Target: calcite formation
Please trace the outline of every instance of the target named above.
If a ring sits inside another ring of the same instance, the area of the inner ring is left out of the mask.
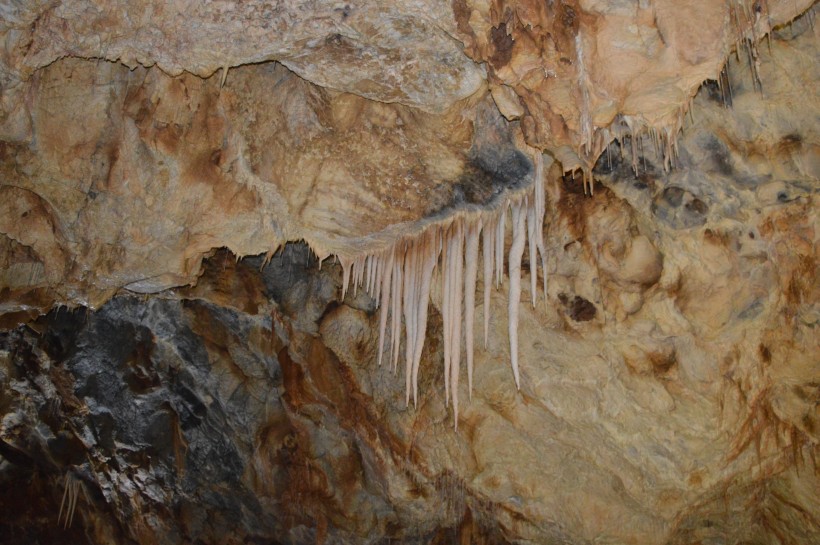
[[[818,283],[819,73],[815,4],[808,0],[437,1],[357,2],[68,2],[4,2],[0,7],[0,395],[0,542],[169,543],[814,543],[820,541]]]

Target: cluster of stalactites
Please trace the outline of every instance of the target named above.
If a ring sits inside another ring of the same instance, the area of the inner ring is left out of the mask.
[[[632,166],[634,172],[637,177],[641,169],[646,172],[646,147],[651,146],[657,161],[663,165],[664,172],[670,172],[678,160],[677,138],[682,129],[686,114],[692,115],[692,102],[697,88],[691,89],[689,98],[674,112],[670,112],[671,121],[656,124],[638,116],[622,115],[609,127],[596,127],[592,120],[590,109],[590,88],[592,84],[587,73],[584,54],[582,35],[580,29],[575,41],[577,55],[578,87],[581,93],[580,118],[580,143],[576,151],[579,162],[568,163],[567,174],[581,170],[584,193],[594,194],[592,167],[603,152],[610,153],[610,144],[614,141],[619,142],[622,156],[624,152],[624,139],[630,137]],[[738,62],[745,51],[752,77],[752,83],[756,90],[762,90],[762,82],[760,78],[760,57],[757,45],[764,36],[771,38],[772,24],[767,3],[747,0],[728,1],[730,23],[734,26],[736,38],[734,49]],[[732,106],[732,90],[726,60],[715,80],[721,93],[724,106]]]
[[[565,171],[574,175],[577,170],[581,170],[584,193],[594,195],[592,167],[599,156],[606,151],[606,161],[611,165],[611,142],[619,142],[621,158],[625,156],[625,141],[628,137],[631,156],[631,166],[636,176],[647,170],[646,161],[646,154],[651,149],[657,162],[663,165],[664,172],[670,172],[675,166],[678,160],[677,138],[683,126],[684,119],[687,112],[692,115],[691,100],[679,109],[675,120],[672,124],[659,127],[651,126],[639,118],[631,116],[622,115],[617,122],[608,127],[590,129],[591,138],[582,145],[579,151],[579,157],[584,158],[580,167],[576,164]]]
[[[641,169],[640,159],[646,155],[645,139],[647,139],[657,161],[661,162],[665,172],[669,172],[676,165],[678,158],[677,138],[682,128],[686,112],[691,113],[691,100],[680,108],[673,124],[660,127],[655,127],[644,124],[629,116],[623,116],[623,125],[620,132],[616,132],[616,137],[623,142],[624,136],[629,135],[631,144],[632,167],[636,177]],[[646,171],[646,165],[643,163],[643,170]]]
[[[508,324],[511,362],[516,387],[520,388],[518,361],[518,313],[521,291],[521,267],[523,254],[528,244],[530,268],[530,288],[534,307],[537,293],[537,265],[539,256],[543,274],[543,290],[546,298],[546,257],[543,233],[545,210],[544,174],[541,151],[534,153],[535,181],[531,189],[525,193],[509,197],[499,210],[461,213],[446,224],[433,225],[414,237],[403,239],[383,251],[349,260],[340,259],[343,267],[342,298],[352,284],[353,292],[362,286],[380,305],[378,353],[379,366],[387,354],[394,371],[398,368],[401,352],[402,321],[404,326],[405,401],[409,407],[411,392],[414,406],[418,403],[418,375],[425,338],[431,288],[435,280],[441,283],[441,313],[443,321],[444,383],[446,404],[452,402],[456,430],[458,425],[459,381],[463,345],[467,368],[468,392],[471,398],[473,381],[475,300],[480,254],[483,266],[484,326],[484,348],[488,343],[490,313],[489,308],[492,285],[499,289],[504,276],[505,232],[509,210],[512,229],[512,241],[507,258],[509,282]]]

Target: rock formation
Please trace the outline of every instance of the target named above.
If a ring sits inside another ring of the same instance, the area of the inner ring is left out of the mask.
[[[578,1],[159,2],[3,2],[0,13],[0,328],[0,537],[2,542],[181,543],[796,543],[820,542],[820,367],[817,197],[820,157],[816,8],[810,0]]]

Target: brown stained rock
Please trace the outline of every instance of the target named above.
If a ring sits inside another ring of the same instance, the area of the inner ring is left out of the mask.
[[[288,3],[245,2],[215,6],[182,4],[117,2],[101,6],[82,0],[53,5],[41,4],[17,8],[3,29],[11,35],[14,46],[5,62],[17,77],[28,78],[34,71],[64,56],[99,58],[122,63],[130,67],[156,65],[163,71],[175,76],[188,72],[204,78],[217,74],[224,81],[232,76],[223,71],[241,65],[277,60],[313,83],[384,102],[399,102],[430,111],[445,111],[451,104],[474,93],[482,85],[483,70],[462,54],[459,44],[450,35],[454,30],[446,5],[386,2],[326,4],[322,2]]]
[[[65,285],[55,300],[98,305],[119,288],[148,293],[193,282],[205,252],[222,245],[241,255],[271,251],[287,240],[306,239],[319,254],[356,254],[392,243],[399,236],[471,205],[498,206],[495,197],[509,187],[527,185],[530,169],[515,158],[527,144],[553,151],[565,170],[590,165],[613,137],[675,125],[680,108],[703,79],[714,75],[740,31],[758,37],[806,7],[799,4],[764,7],[751,31],[751,10],[703,0],[676,18],[667,4],[641,4],[635,9],[594,2],[516,2],[431,4],[404,3],[326,6],[318,4],[265,6],[254,3],[209,8],[140,4],[93,6],[80,1],[14,8],[2,30],[9,38],[2,106],[5,121],[3,167],[6,183],[36,193],[51,210],[43,225],[54,224],[65,263],[46,266],[50,286]],[[672,185],[653,205],[660,219],[685,228],[702,225],[711,208],[701,195],[687,192],[679,205]],[[774,148],[795,158],[791,171],[810,176],[814,168],[811,139],[795,139],[792,130]],[[488,127],[514,145],[505,156],[488,152]],[[492,60],[487,81],[496,101],[488,98],[482,69],[467,58],[451,35],[464,41],[464,51],[476,61]],[[692,36],[692,13],[708,14],[708,38]],[[759,77],[783,76],[757,56],[755,64]],[[510,119],[521,117],[521,125],[504,126],[493,103]],[[737,88],[734,104],[743,109],[748,97]],[[738,128],[748,133],[750,126],[742,116]],[[483,121],[489,104],[495,119]],[[661,165],[671,164],[666,149]],[[751,155],[749,144],[736,145]]]
[[[796,523],[785,514],[794,510],[812,515],[816,492],[793,474],[813,471],[817,432],[812,357],[770,342],[782,333],[774,328],[749,361],[741,355],[749,346],[740,340],[721,366],[726,382],[709,398],[697,394],[699,380],[691,375],[693,353],[684,329],[669,337],[663,317],[649,324],[658,302],[641,309],[626,330],[587,328],[582,336],[545,325],[545,311],[522,304],[522,391],[516,392],[503,359],[505,294],[493,293],[490,349],[477,351],[474,395],[462,408],[460,432],[454,432],[441,387],[441,322],[433,308],[423,360],[420,408],[405,408],[401,374],[375,364],[376,313],[368,313],[365,296],[331,304],[336,291],[313,288],[308,297],[267,301],[265,295],[300,291],[299,284],[336,286],[337,267],[327,264],[321,272],[300,251],[283,251],[260,271],[261,257],[227,266],[224,253],[211,258],[191,300],[174,300],[184,292],[141,302],[121,296],[88,317],[53,314],[32,334],[24,329],[0,339],[16,377],[39,377],[21,394],[18,387],[8,397],[3,440],[30,437],[18,416],[48,402],[39,393],[53,385],[62,403],[42,414],[48,427],[90,425],[92,441],[65,440],[63,450],[29,439],[37,460],[49,453],[48,467],[83,466],[83,451],[96,460],[116,459],[131,472],[119,477],[118,498],[139,509],[125,510],[93,493],[83,500],[77,524],[111,532],[112,521],[121,520],[128,536],[138,542],[172,540],[178,534],[205,542],[241,541],[248,536],[277,536],[290,544],[319,540],[359,543],[382,537],[402,541],[451,539],[498,544],[522,540],[580,543],[604,536],[626,542],[669,543],[713,520],[715,533],[746,535],[737,521],[769,513],[762,535],[816,536],[810,519]],[[88,491],[110,486],[111,462],[100,461],[83,479]],[[227,294],[258,302],[256,313],[225,304]],[[62,363],[43,380],[44,354]],[[142,483],[163,480],[163,498]],[[43,494],[58,501],[62,490],[56,484]],[[139,524],[145,512],[155,513],[153,527]],[[285,308],[271,321],[265,304]],[[734,410],[732,391],[748,397]],[[107,440],[114,432],[126,450]],[[165,511],[166,502],[180,506],[173,513]],[[317,331],[301,329],[316,320]],[[720,510],[732,505],[732,518]],[[763,481],[777,486],[757,489]]]
[[[31,106],[42,154],[7,154],[8,182],[20,188],[4,188],[5,192],[31,191],[30,199],[42,199],[31,219],[44,227],[30,227],[28,237],[49,251],[46,274],[52,287],[59,275],[71,301],[95,303],[120,287],[144,293],[194,281],[204,253],[222,245],[241,255],[275,250],[286,239],[305,238],[324,259],[330,252],[350,255],[374,244],[384,244],[429,222],[428,216],[445,217],[468,204],[491,207],[500,192],[532,182],[529,161],[511,144],[517,129],[504,122],[487,95],[479,95],[436,117],[399,105],[388,105],[316,87],[277,64],[235,68],[231,81],[221,89],[215,79],[203,80],[188,74],[171,79],[155,69],[129,71],[121,65],[67,58],[37,73],[38,93]],[[10,219],[15,213],[20,198],[11,196],[2,203]],[[63,80],[77,81],[82,90],[75,94],[61,92]],[[71,269],[65,265],[66,252],[74,257]]]
[[[570,318],[577,322],[583,322],[588,321],[594,318],[597,312],[595,307],[590,301],[578,296],[570,297],[564,294],[559,294],[559,299],[565,307],[565,311]]]
[[[454,14],[466,53],[476,60],[488,62],[490,81],[514,88],[527,109],[521,124],[529,145],[556,150],[567,145],[563,160],[566,171],[581,166],[589,169],[614,136],[621,134],[620,119],[628,119],[629,127],[680,127],[680,114],[688,109],[688,103],[705,78],[714,78],[723,65],[725,53],[748,36],[761,37],[784,22],[785,5],[778,3],[771,9],[763,2],[758,10],[750,2],[734,5],[708,0],[687,3],[684,7],[672,1],[628,3],[592,2],[541,2],[526,0],[501,0],[468,6],[466,2],[453,2]],[[811,6],[807,1],[797,8],[799,12]]]
[[[42,282],[53,282],[65,275],[67,264],[67,257],[63,248],[65,242],[62,233],[62,226],[47,201],[35,192],[11,186],[1,186],[0,191],[0,198],[4,204],[4,215],[0,228],[11,245],[10,250],[29,248],[28,256],[19,256],[24,260],[33,259],[42,264],[42,279],[35,275],[29,280],[28,285],[36,285]],[[7,259],[18,261],[12,255]]]
[[[0,541],[185,542],[483,542],[684,544],[718,542],[818,542],[818,318],[817,143],[817,33],[809,16],[785,26],[808,2],[545,2],[353,3],[212,4],[181,10],[174,4],[26,3],[9,9],[0,25],[5,45],[0,74],[0,480],[3,490]],[[458,432],[444,397],[442,294],[436,277],[421,360],[418,408],[405,406],[403,369],[375,365],[379,310],[362,289],[339,301],[340,270],[328,253],[349,257],[380,249],[434,221],[494,208],[533,181],[532,151],[525,142],[554,153],[547,177],[546,302],[525,284],[519,307],[520,392],[513,385],[507,331],[509,278],[476,309],[476,330],[490,316],[489,347],[476,349],[472,399],[462,373]],[[55,534],[53,520],[69,476],[84,488],[74,528]],[[673,158],[663,137],[641,132],[642,127],[675,128],[684,126]],[[754,43],[723,67],[740,30]],[[571,168],[593,166],[594,199]],[[678,119],[699,83],[722,76],[694,98],[691,119]],[[38,321],[35,317],[60,303],[92,307],[73,311],[60,307]],[[272,251],[293,239],[304,239],[323,262],[305,246]],[[755,40],[778,24],[770,45]],[[113,296],[119,291],[144,292],[143,299]]]
[[[180,288],[179,294],[187,299],[202,299],[226,308],[234,308],[239,311],[249,314],[258,314],[267,306],[267,302],[263,296],[264,287],[256,273],[247,267],[240,266],[236,257],[226,250],[219,250],[211,253],[204,262],[199,278],[194,286]]]
[[[565,169],[590,166],[614,136],[623,135],[622,117],[631,129],[680,129],[680,116],[701,83],[719,72],[729,51],[748,41],[755,71],[760,60],[755,43],[777,26],[786,23],[810,7],[812,1],[728,4],[712,0],[699,0],[682,8],[673,2],[640,2],[637,6],[595,2],[543,2],[516,0],[476,3],[466,1],[346,4],[331,7],[318,3],[269,6],[255,1],[220,7],[125,3],[97,7],[78,0],[55,6],[37,4],[15,10],[4,30],[9,36],[7,109],[9,134],[23,135],[30,131],[21,112],[21,82],[62,56],[101,58],[130,65],[157,66],[174,76],[186,71],[205,78],[219,71],[223,84],[231,67],[276,60],[320,87],[352,93],[381,102],[396,102],[438,113],[479,90],[485,79],[511,87],[522,99],[526,110],[523,125],[528,144],[554,151],[567,146]],[[489,74],[474,62],[488,62]]]

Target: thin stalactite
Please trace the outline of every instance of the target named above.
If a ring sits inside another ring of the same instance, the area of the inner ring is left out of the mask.
[[[465,317],[464,321],[465,335],[465,346],[467,366],[469,399],[472,399],[473,370],[474,360],[474,326],[475,304],[475,294],[477,279],[479,240],[479,236],[482,226],[480,217],[477,222],[471,222],[467,229],[465,258],[466,262],[464,298]]]
[[[370,295],[372,295],[372,277],[374,266],[374,255],[368,255],[365,260],[366,266],[366,270],[365,291]]]
[[[387,253],[386,260],[383,261],[383,266],[381,272],[381,292],[380,311],[379,334],[378,359],[378,365],[381,366],[383,354],[386,329],[390,303],[390,294],[393,269],[394,253],[395,251],[392,247]]]
[[[387,257],[388,250],[377,255],[374,270],[374,276],[373,299],[378,302],[380,301],[381,288],[383,283],[382,279],[384,272],[384,268]]]
[[[354,261],[353,282],[353,296],[356,297],[357,295],[358,289],[361,285],[362,278],[364,270],[364,257],[360,257]]]
[[[496,266],[496,289],[500,288],[502,283],[503,277],[504,247],[505,241],[506,210],[509,205],[509,200],[503,206],[498,221],[496,225],[497,229],[495,237],[496,246],[495,250]]]
[[[508,315],[508,325],[510,345],[510,358],[517,389],[520,389],[520,384],[518,362],[518,314],[520,301],[521,283],[521,264],[524,248],[526,214],[521,203],[515,203],[512,207],[512,226],[513,236],[508,259],[510,285],[509,290]]]
[[[406,405],[409,406],[412,382],[412,368],[415,333],[415,294],[416,268],[415,270],[416,253],[415,244],[409,246],[405,255],[404,268],[404,294],[405,342],[405,371],[406,393]]]
[[[527,217],[527,232],[529,255],[529,269],[530,283],[531,303],[533,308],[535,308],[537,296],[536,286],[537,282],[536,237],[536,228],[535,219],[536,211],[535,206],[525,204]]]
[[[426,319],[422,321],[422,314],[421,307],[427,305],[427,301],[422,296],[422,281],[424,261],[424,250],[423,245],[424,241],[423,236],[415,240],[414,249],[415,254],[413,265],[413,310],[412,314],[413,326],[413,334],[412,338],[408,338],[408,344],[411,344],[410,359],[407,364],[408,374],[410,378],[410,388],[413,395],[415,408],[417,401],[417,379],[414,373],[414,369],[418,354],[422,348],[426,327]],[[420,338],[422,346],[418,346]]]
[[[490,312],[489,313],[490,306],[492,279],[494,260],[495,239],[496,225],[492,222],[485,226],[482,233],[483,253],[484,268],[483,272],[484,304],[483,308],[484,318],[484,349],[488,347],[489,328]]]
[[[421,357],[426,334],[426,328],[428,312],[428,308],[432,278],[438,260],[439,250],[437,242],[437,232],[432,230],[426,233],[423,237],[423,246],[424,254],[421,287],[419,298],[419,328],[417,332],[417,336],[415,353],[412,372],[413,372],[413,387],[414,407],[417,407],[418,389],[418,375]]]
[[[393,292],[391,297],[393,302],[392,315],[391,341],[392,363],[392,367],[394,374],[397,370],[398,361],[400,350],[401,316],[402,310],[402,288],[403,284],[402,273],[402,266],[404,258],[403,251],[395,256],[394,262],[393,279]]]
[[[459,404],[458,391],[460,371],[462,310],[464,271],[464,228],[461,220],[456,220],[456,231],[454,239],[454,250],[453,292],[451,312],[452,328],[451,343],[451,389],[455,429],[458,430],[458,414]]]
[[[343,272],[342,285],[342,295],[341,297],[342,301],[345,299],[349,284],[351,275],[351,263],[346,260],[340,260],[342,267]]]
[[[451,234],[453,227],[452,224],[442,243],[442,266],[441,271],[442,293],[442,305],[441,310],[443,322],[444,368],[445,394],[445,405],[449,408],[450,390],[450,363],[451,355],[449,350],[451,330],[450,323],[450,300],[452,295],[451,282],[452,258],[452,251],[451,244],[452,238]]]
[[[547,258],[545,249],[544,230],[546,210],[545,177],[543,161],[543,156],[540,150],[536,149],[534,158],[535,168],[535,185],[534,189],[536,214],[536,247],[540,256],[543,279],[543,292],[545,307],[548,303],[547,298],[547,290],[548,286],[547,281]]]

